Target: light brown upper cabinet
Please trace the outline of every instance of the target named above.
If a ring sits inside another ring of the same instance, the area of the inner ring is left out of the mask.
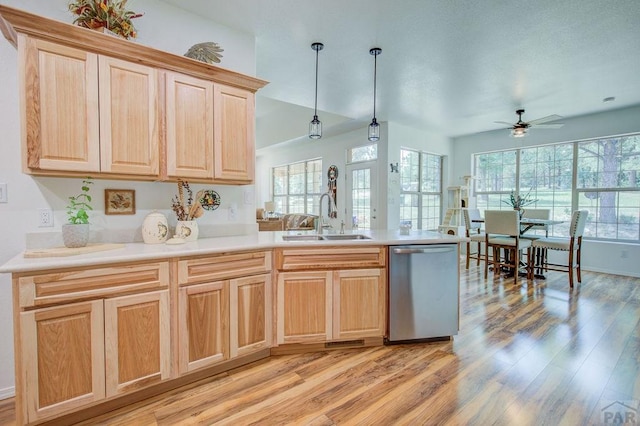
[[[25,128],[23,134],[26,171],[38,174],[42,171],[106,173],[143,176],[156,179],[159,173],[159,143],[158,128],[157,73],[154,68],[104,56],[34,38],[20,36],[20,57],[24,69],[23,100],[25,107]]]
[[[23,147],[23,165],[26,170],[64,170],[82,172],[98,172],[100,168],[98,91],[98,55],[81,50],[33,38],[19,36],[19,42],[21,89],[22,103],[25,107],[22,133]]]
[[[248,183],[253,182],[255,166],[255,130],[254,117],[255,102],[253,93],[240,89],[219,84],[214,84],[214,110],[215,136],[214,151],[215,165],[214,169],[215,179]]]
[[[198,182],[232,184],[250,184],[254,181],[255,157],[255,92],[268,83],[262,80],[189,58],[165,52],[122,39],[0,5],[0,22],[5,38],[19,50],[19,74],[22,115],[23,172],[36,175],[106,178],[172,181],[183,178]]]
[[[214,113],[213,82],[173,72],[166,72],[165,77],[165,109],[167,177],[172,178],[180,178],[213,179],[214,175],[213,169],[214,147]]]

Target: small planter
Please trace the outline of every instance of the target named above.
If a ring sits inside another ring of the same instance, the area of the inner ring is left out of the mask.
[[[188,221],[177,221],[175,232],[176,236],[183,239],[188,242],[197,240],[199,231],[198,226],[196,221],[192,220]]]
[[[72,248],[84,247],[88,244],[90,229],[89,224],[63,224],[62,227],[62,234],[65,247]]]

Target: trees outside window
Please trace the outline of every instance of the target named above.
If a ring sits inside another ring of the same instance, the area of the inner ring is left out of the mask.
[[[442,179],[442,156],[406,149],[401,149],[401,160],[399,168],[401,188],[400,201],[400,221],[411,221],[413,229],[436,230],[441,221]]]
[[[273,199],[275,206],[275,211],[282,214],[289,213],[314,214],[318,211],[319,198],[322,192],[322,159],[314,159],[276,167],[272,168]]]
[[[481,210],[510,208],[501,201],[513,190],[521,194],[529,192],[534,199],[539,200],[530,208],[549,208],[553,219],[566,221],[549,232],[553,235],[567,235],[572,210],[585,209],[590,212],[585,237],[607,240],[640,241],[640,135],[636,134],[574,142],[549,145],[497,152],[476,154],[474,160],[477,205]]]

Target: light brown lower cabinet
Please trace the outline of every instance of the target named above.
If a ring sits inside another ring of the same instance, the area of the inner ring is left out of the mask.
[[[271,274],[263,274],[253,276],[181,287],[179,291],[179,361],[180,375],[262,349],[270,347],[271,341]]]
[[[169,378],[170,354],[168,308],[169,303],[168,290],[70,304],[22,312],[20,317],[22,334],[22,360],[24,379],[24,396],[29,422],[52,416],[115,395],[156,383]]]
[[[385,332],[386,308],[386,277],[383,269],[361,269],[326,271],[304,271],[282,272],[278,273],[277,310],[277,344],[298,343],[315,343],[336,340],[357,339],[367,337],[383,336]]]

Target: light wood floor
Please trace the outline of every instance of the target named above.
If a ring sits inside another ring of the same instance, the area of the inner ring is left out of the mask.
[[[546,281],[522,282],[516,288],[510,280],[497,277],[484,281],[482,269],[473,267],[468,271],[462,269],[461,292],[461,331],[451,342],[418,344],[279,356],[244,367],[97,418],[84,424],[151,425],[200,424],[261,425],[291,424],[302,425],[364,424],[387,425],[403,424],[418,425],[444,424],[505,425],[568,425],[601,424],[602,409],[614,401],[637,404],[640,397],[640,279],[584,272],[582,284],[569,292],[567,274],[549,271]],[[12,400],[0,401],[0,424],[15,423]]]

